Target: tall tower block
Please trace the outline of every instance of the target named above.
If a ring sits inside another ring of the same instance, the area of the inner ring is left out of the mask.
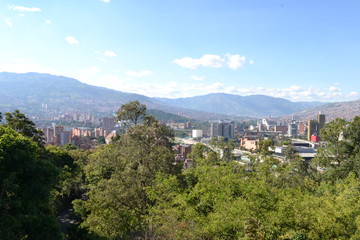
[[[323,128],[325,123],[325,114],[320,114],[319,112],[318,117],[318,119],[317,119],[319,126],[319,131]],[[321,132],[318,132],[318,133],[319,134]]]
[[[307,137],[309,142],[311,140],[311,136],[314,135],[318,135],[318,125],[319,127],[318,121],[314,120],[308,120],[308,132]]]

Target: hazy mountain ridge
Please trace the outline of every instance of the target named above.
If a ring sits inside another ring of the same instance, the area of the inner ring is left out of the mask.
[[[339,102],[329,103],[319,106],[310,108],[290,115],[285,116],[283,117],[289,119],[294,116],[297,119],[304,121],[306,121],[310,119],[316,119],[317,113],[321,113],[326,115],[326,121],[331,121],[337,118],[352,119],[356,116],[360,116],[360,98],[359,100],[343,102]]]
[[[270,97],[271,96],[259,95],[243,96],[221,93],[214,93],[200,96],[174,99],[162,98],[155,98],[158,100],[173,106],[176,106],[196,110],[200,110],[210,112],[214,112],[226,114],[256,117],[275,116],[281,116],[306,109],[307,108],[324,104],[320,102],[292,102],[286,99]]]
[[[106,88],[89,85],[72,78],[47,74],[35,73],[26,73],[24,74],[4,72],[0,74],[0,112],[12,111],[15,109],[19,109],[26,113],[41,114],[45,110],[40,108],[42,104],[47,104],[48,110],[60,110],[66,108],[80,111],[93,112],[115,112],[124,103],[135,100],[139,100],[142,103],[146,104],[148,109],[154,109],[178,115],[179,114],[184,117],[199,119],[217,119],[226,118],[226,116],[220,114],[197,111],[167,105],[155,99],[137,94],[123,92]]]
[[[125,102],[137,99],[145,103],[150,106],[154,101],[150,98],[140,95],[121,92],[105,88],[88,85],[81,82],[75,79],[47,74],[29,73],[25,74],[5,73],[0,73],[0,102],[3,103],[7,101],[16,101],[18,107],[28,107],[28,103],[42,103],[49,104],[49,107],[58,107],[62,104],[71,101],[74,105],[70,106],[82,110],[88,110],[94,108],[94,104],[96,103],[96,108],[103,108],[104,111],[111,110],[113,106],[113,103],[119,105]],[[117,97],[121,94],[121,98]]]
[[[0,73],[0,111],[11,111],[14,109],[19,109],[25,112],[42,113],[41,104],[47,104],[48,109],[60,110],[64,108],[89,112],[114,112],[124,103],[134,100],[138,100],[146,105],[150,109],[160,110],[170,113],[196,119],[207,119],[212,120],[238,117],[256,118],[270,116],[280,116],[300,111],[306,108],[323,104],[318,102],[292,102],[284,99],[271,97],[262,95],[242,96],[222,93],[215,93],[206,95],[187,98],[172,99],[164,98],[152,98],[138,94],[122,92],[106,88],[89,85],[72,78],[47,74],[33,73],[20,74],[16,73],[5,73]]]

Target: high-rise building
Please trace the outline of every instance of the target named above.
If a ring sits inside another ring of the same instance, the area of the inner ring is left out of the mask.
[[[94,131],[94,136],[97,137],[104,136],[104,130],[101,128],[95,128]]]
[[[54,132],[53,128],[46,128],[42,131],[44,132],[45,140],[47,142],[53,142],[54,140]]]
[[[60,144],[63,145],[64,145],[70,142],[70,131],[63,131],[61,132],[60,133]]]
[[[308,123],[308,141],[311,141],[311,137],[312,135],[319,136],[320,134],[320,130],[324,127],[325,123],[325,115],[319,113],[317,117],[317,120],[309,120]]]
[[[298,134],[301,136],[305,136],[306,134],[306,125],[304,123],[300,123],[298,127]]]
[[[113,130],[115,126],[115,119],[112,117],[106,117],[102,119],[102,121],[103,129],[108,130]]]
[[[71,137],[78,136],[78,137],[82,136],[82,132],[81,129],[77,128],[73,128],[71,131]]]
[[[307,137],[309,142],[311,140],[311,136],[314,135],[318,135],[319,133],[319,128],[318,130],[319,125],[317,120],[308,120],[308,127],[307,125],[308,131],[308,135]]]
[[[298,136],[298,124],[290,123],[292,124],[288,124],[288,133],[287,135],[291,137],[295,137]]]
[[[222,129],[222,128],[219,127],[219,123],[211,123],[210,136],[212,137],[216,137],[221,136],[222,132],[221,133]]]
[[[320,114],[319,112],[318,117],[318,119],[317,120],[319,125],[319,129],[322,129],[324,127],[325,121],[325,115],[324,114]]]
[[[56,125],[55,123],[52,123],[53,133],[53,137],[54,141],[53,141],[55,145],[61,144],[60,143],[60,136],[61,132],[65,131],[64,130],[64,127],[60,125]]]
[[[60,125],[55,125],[57,124],[53,123],[52,124],[53,129],[54,137],[59,137],[61,132],[64,130],[64,127]]]
[[[233,139],[234,137],[234,123],[233,121],[225,120],[221,120],[223,121],[215,122],[211,123],[211,127],[210,132],[211,137],[225,137],[229,139]]]

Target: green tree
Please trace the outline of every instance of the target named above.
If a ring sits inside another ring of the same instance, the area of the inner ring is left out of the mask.
[[[203,165],[198,165],[190,171],[186,170],[179,176],[173,176],[159,175],[154,185],[149,189],[150,195],[156,203],[149,215],[150,221],[156,231],[158,239],[299,239],[355,239],[359,236],[360,216],[359,180],[352,174],[343,180],[336,183],[326,182],[319,184],[308,178],[303,178],[304,184],[295,184],[279,185],[278,179],[283,176],[293,177],[285,172],[289,168],[280,166],[274,171],[267,162],[260,163],[256,171],[247,173],[235,163],[231,162],[215,166]]]
[[[145,104],[141,104],[140,102],[136,100],[137,101],[132,101],[122,105],[116,114],[117,118],[118,121],[122,121],[124,122],[129,121],[135,125],[137,125],[139,121],[140,120],[145,117],[146,113],[146,106]]]
[[[98,139],[98,143],[101,144],[106,144],[105,137],[104,136],[100,136]]]
[[[346,135],[346,139],[347,139],[350,141],[353,153],[354,154],[360,154],[360,116],[356,116],[353,120],[348,126]]]
[[[264,156],[270,155],[269,154],[271,150],[269,150],[269,148],[273,148],[275,144],[275,143],[273,139],[262,139],[264,140],[260,140],[259,143],[260,153]]]
[[[212,146],[214,148],[218,148],[222,149],[223,148],[227,145],[228,140],[224,137],[213,137],[210,142],[210,146]]]
[[[201,158],[199,159],[204,158],[204,154],[207,152],[207,148],[204,144],[198,143],[193,146],[192,145],[190,157],[194,159],[194,160],[199,158]]]
[[[82,152],[82,150],[67,150],[63,148],[56,146],[47,146],[44,156],[48,159],[58,168],[59,172],[59,180],[53,191],[54,196],[56,201],[57,210],[61,211],[70,207],[71,203],[75,198],[80,197],[81,191],[83,187],[83,176],[82,172],[81,163],[78,163],[73,156],[75,154],[69,154],[76,152]]]
[[[83,216],[84,220],[83,226],[89,229],[89,231],[110,239],[143,237],[147,237],[151,231],[145,217],[148,213],[150,207],[154,205],[154,202],[150,200],[147,194],[147,188],[153,185],[155,177],[159,173],[173,174],[178,171],[174,164],[174,154],[171,148],[173,136],[172,131],[152,118],[148,118],[145,124],[137,125],[131,128],[117,141],[99,150],[94,154],[90,156],[90,162],[86,168],[86,175],[88,179],[90,191],[88,193],[89,199],[81,204],[77,209],[90,213]]]
[[[342,119],[336,119],[329,123],[325,124],[324,128],[321,131],[321,136],[322,140],[326,142],[326,145],[318,150],[316,156],[313,160],[313,164],[316,166],[325,167],[326,169],[326,173],[323,177],[334,180],[341,178],[345,178],[350,172],[355,170],[354,167],[356,167],[358,162],[359,152],[357,151],[359,142],[356,135],[360,132],[360,126],[358,123],[360,118],[355,118],[353,122],[348,122]]]
[[[206,162],[210,164],[218,164],[220,160],[218,155],[217,153],[213,151],[209,151],[206,158]]]
[[[22,113],[18,110],[15,110],[15,111],[11,113],[9,112],[5,113],[5,115],[6,125],[10,127],[16,131],[22,134],[23,136],[31,138],[33,141],[37,142],[39,146],[43,146],[44,142],[44,138],[43,133],[42,131],[37,129],[35,124]]]
[[[41,157],[40,152],[42,151],[37,144],[28,138],[21,135],[14,130],[7,126],[0,126],[0,233],[1,239],[63,239],[60,230],[55,218],[51,204],[51,192],[56,183],[58,172],[57,168],[49,161]]]
[[[210,146],[221,151],[222,153],[222,160],[227,161],[233,160],[234,158],[232,154],[232,152],[235,148],[235,144],[233,140],[231,138],[230,140],[224,137],[213,137],[210,142]]]

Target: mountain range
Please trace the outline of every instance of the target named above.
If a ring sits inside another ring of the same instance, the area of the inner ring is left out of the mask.
[[[276,117],[291,113],[296,112],[312,107],[324,104],[320,102],[292,102],[286,99],[278,98],[262,95],[256,95],[244,96],[222,93],[212,93],[207,95],[184,98],[173,99],[165,98],[155,98],[158,100],[168,105],[192,109],[193,110],[200,110],[204,111],[231,115],[253,117],[276,116]]]
[[[173,99],[165,98],[153,98],[138,94],[123,92],[102,87],[92,86],[81,82],[75,79],[61,76],[56,76],[48,74],[32,73],[23,73],[25,74],[4,72],[0,74],[0,112],[11,111],[14,109],[20,109],[26,113],[37,114],[41,114],[43,110],[42,106],[47,105],[47,111],[55,110],[60,111],[67,109],[90,112],[112,113],[118,109],[122,104],[133,100],[137,100],[146,104],[148,109],[153,109],[197,119],[206,119],[211,120],[234,117],[257,118],[271,116],[277,117],[302,111],[310,108],[319,107],[325,103],[318,102],[294,102],[284,99],[261,95],[243,96],[221,93],[216,93],[193,97]]]
[[[310,119],[316,119],[318,112],[326,115],[326,121],[331,121],[337,118],[343,118],[348,120],[352,119],[356,116],[360,116],[360,100],[355,100],[357,101],[337,102],[324,104],[319,106],[306,109],[289,115],[283,116],[284,119],[288,119],[293,118],[298,119],[296,120],[306,121]]]

